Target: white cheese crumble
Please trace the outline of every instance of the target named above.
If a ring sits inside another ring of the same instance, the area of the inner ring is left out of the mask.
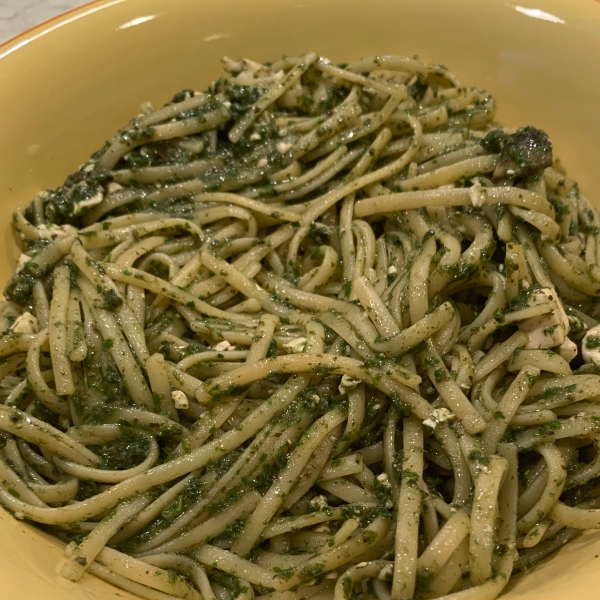
[[[106,185],[106,189],[108,193],[114,193],[124,188],[123,187],[123,186],[115,182],[110,182]]]
[[[215,345],[213,349],[218,352],[230,351],[235,350],[235,346],[230,343],[229,341],[225,340],[223,340]]]
[[[520,330],[529,334],[529,340],[526,349],[547,349],[562,345],[569,331],[569,321],[563,306],[556,291],[551,288],[542,288],[536,291],[528,301],[528,306],[532,308],[544,304],[548,304],[550,308],[547,312],[539,316],[525,319],[518,324]]]
[[[19,257],[17,263],[15,271],[15,273],[18,273],[23,270],[27,263],[33,259],[28,255],[24,253],[22,253]]]
[[[314,529],[315,532],[320,533],[331,534],[331,529],[329,525],[327,524],[322,524],[320,525]]]
[[[68,224],[61,225],[53,224],[43,224],[36,226],[39,238],[55,240],[56,239],[60,239],[76,234],[78,229]]]
[[[251,142],[252,141],[257,141],[261,140],[261,135],[258,133],[252,133],[249,138]]]
[[[268,165],[268,161],[267,158],[263,158],[258,161],[257,166],[260,168],[266,167]]]
[[[0,383],[0,388],[13,388],[19,384],[20,382],[21,384],[22,379],[16,376],[11,375],[7,375]]]
[[[481,183],[477,181],[469,189],[469,195],[471,202],[474,207],[482,207],[485,203],[485,195],[483,191]]]
[[[293,144],[289,142],[279,142],[276,147],[278,152],[282,154],[283,154],[289,151],[293,146]]]
[[[440,424],[447,421],[452,420],[456,418],[456,416],[453,412],[446,408],[442,407],[443,408],[437,408],[433,410],[432,418],[423,420],[423,424],[433,429],[434,429]]]
[[[386,473],[382,473],[378,475],[377,474],[376,478],[379,483],[385,487],[391,489],[391,483],[390,483],[388,475]]]
[[[38,321],[36,317],[31,314],[31,313],[27,311],[18,316],[10,328],[13,332],[17,333],[21,333],[30,334],[38,333],[39,329]]]
[[[284,348],[290,353],[300,353],[304,352],[306,345],[307,341],[307,337],[299,337],[285,343]]]
[[[321,510],[328,507],[328,503],[326,497],[323,495],[317,495],[309,501],[309,507],[313,509]]]
[[[397,267],[393,265],[391,265],[388,269],[388,274],[393,274],[397,273]]]
[[[343,375],[338,388],[341,395],[345,395],[349,391],[353,390],[361,384],[361,380],[353,378],[347,375]]]
[[[189,401],[185,393],[179,390],[176,390],[171,392],[172,399],[177,409],[185,409],[189,408]]]
[[[100,190],[96,195],[86,200],[81,201],[74,204],[73,214],[76,215],[80,214],[84,209],[92,207],[102,203],[104,196]]]
[[[587,330],[582,341],[582,357],[586,363],[592,363],[600,367],[600,346],[595,338],[600,338],[600,324]]]

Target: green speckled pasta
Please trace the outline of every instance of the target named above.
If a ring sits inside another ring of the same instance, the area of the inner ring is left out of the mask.
[[[0,307],[0,503],[18,518],[35,522],[67,543],[61,575],[76,582],[86,571],[149,600],[252,600],[255,596],[281,600],[405,600],[414,599],[494,600],[515,572],[529,568],[587,528],[600,528],[600,218],[553,155],[549,137],[536,127],[504,128],[494,122],[495,101],[485,90],[463,86],[448,69],[413,58],[382,55],[339,66],[310,53],[266,63],[223,58],[224,76],[202,93],[184,89],[160,110],[148,105],[58,189],[45,191],[14,213],[13,226],[23,250]]]

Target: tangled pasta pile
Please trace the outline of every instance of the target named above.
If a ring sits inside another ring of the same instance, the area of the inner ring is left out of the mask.
[[[495,100],[483,90],[463,86],[448,69],[412,58],[382,56],[336,66],[312,53],[265,64],[224,58],[225,75],[202,93],[185,90],[159,110],[149,105],[58,189],[44,192],[14,213],[14,226],[24,250],[6,290],[0,320],[0,502],[18,518],[33,521],[68,543],[61,575],[76,582],[86,571],[149,600],[351,599],[402,600],[412,598],[492,599],[501,592],[512,572],[526,569],[586,528],[600,528],[600,370],[600,255],[598,214],[556,163],[547,134],[533,127],[506,129],[494,124]]]

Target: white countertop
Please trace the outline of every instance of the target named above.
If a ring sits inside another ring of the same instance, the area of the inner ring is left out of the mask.
[[[0,43],[9,39],[38,24],[69,10],[85,4],[87,0],[0,0]]]

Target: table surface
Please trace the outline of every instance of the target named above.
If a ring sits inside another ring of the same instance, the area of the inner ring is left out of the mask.
[[[66,11],[85,4],[88,0],[0,0],[0,43],[5,41],[40,23],[41,23]]]

